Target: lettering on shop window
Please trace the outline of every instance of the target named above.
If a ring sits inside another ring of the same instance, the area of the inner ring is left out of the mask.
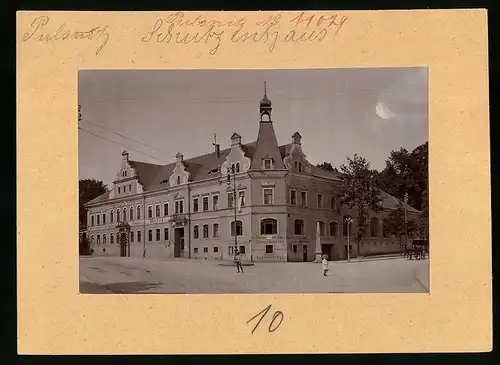
[[[271,320],[269,324],[268,329],[269,332],[273,332],[278,329],[282,322],[283,322],[284,316],[282,312],[280,311],[275,311]],[[267,307],[246,322],[246,324],[247,324],[255,319],[259,316],[260,316],[260,318],[257,322],[253,329],[252,328],[251,334],[253,334],[269,311],[270,311],[272,305],[268,305]]]

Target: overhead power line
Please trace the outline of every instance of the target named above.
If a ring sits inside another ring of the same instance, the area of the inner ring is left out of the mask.
[[[112,140],[94,133],[85,129],[78,127],[78,129],[94,136],[115,144],[125,148],[136,152],[141,154],[152,158],[165,164],[167,164],[167,162],[160,159],[147,153],[140,151]]]

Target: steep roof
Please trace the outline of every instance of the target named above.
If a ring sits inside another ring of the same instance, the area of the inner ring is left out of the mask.
[[[106,192],[93,199],[86,203],[85,204],[85,205],[89,204],[98,203],[107,200],[109,197],[109,191]]]
[[[272,122],[261,121],[260,123],[257,141],[256,150],[253,156],[252,161],[251,169],[260,169],[262,164],[262,159],[267,158],[273,158],[276,169],[284,169],[284,165],[273,126]]]
[[[405,206],[408,212],[419,213],[419,211],[395,197],[381,190],[380,193],[381,200],[381,204],[384,208],[389,209],[398,209],[400,201],[404,208]]]

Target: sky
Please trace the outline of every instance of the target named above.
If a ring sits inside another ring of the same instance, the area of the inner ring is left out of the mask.
[[[256,141],[259,125],[259,104],[264,94],[264,81],[267,86],[267,94],[272,103],[272,119],[279,145],[290,143],[292,134],[298,131],[302,136],[302,148],[310,163],[317,164],[327,161],[337,168],[356,153],[366,158],[374,169],[383,169],[390,151],[405,148],[410,151],[428,140],[428,68],[359,68],[353,69],[249,70],[81,70],[78,76],[78,101],[81,107],[81,121],[79,125],[79,178],[95,178],[110,186],[120,168],[123,150],[127,150],[131,160],[162,164],[174,162],[176,153],[181,152],[185,159],[213,152],[214,132],[222,150],[231,146],[230,136],[235,132],[242,136],[242,144]]]

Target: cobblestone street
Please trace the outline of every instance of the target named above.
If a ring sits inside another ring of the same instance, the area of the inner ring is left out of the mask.
[[[214,261],[178,259],[156,259],[105,257],[80,257],[80,292],[85,293],[251,293],[337,293],[341,292],[358,293],[386,293],[429,292],[429,260],[408,260],[401,257],[387,257],[360,259],[349,263],[345,261],[329,262],[330,271],[326,277],[322,275],[322,265],[313,263],[256,263],[252,266],[244,266],[245,273],[236,273],[236,266],[222,266],[220,261]]]

